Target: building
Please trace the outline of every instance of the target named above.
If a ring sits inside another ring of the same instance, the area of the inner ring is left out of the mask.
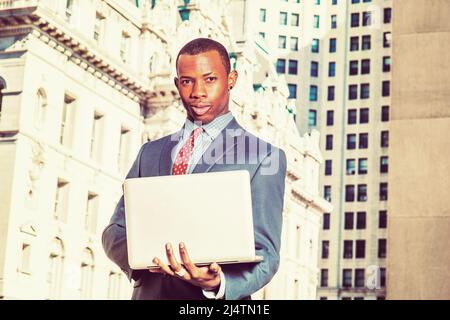
[[[80,6],[77,1],[52,1],[0,0],[0,101],[1,111],[0,126],[1,196],[0,207],[0,297],[8,299],[28,298],[39,299],[129,299],[132,287],[119,269],[106,258],[100,243],[101,232],[107,224],[121,193],[123,179],[141,144],[177,130],[183,122],[185,115],[173,83],[175,56],[184,43],[199,36],[212,37],[224,43],[232,54],[231,58],[240,75],[237,87],[233,89],[232,110],[239,122],[252,132],[284,149],[289,157],[283,231],[282,258],[279,272],[270,284],[254,296],[267,299],[315,299],[319,271],[317,265],[319,227],[321,215],[332,207],[320,197],[318,176],[320,163],[319,136],[316,131],[299,136],[293,117],[293,101],[289,101],[286,83],[278,77],[267,49],[247,33],[236,33],[241,23],[232,24],[230,17],[239,7],[239,0],[227,4],[219,1],[127,1],[111,0],[90,2],[91,6]]]
[[[450,187],[450,169],[449,165],[450,149],[449,141],[450,131],[450,82],[448,76],[450,69],[450,61],[448,57],[450,30],[447,17],[450,12],[450,3],[446,1],[394,1],[395,16],[393,23],[393,34],[395,41],[393,47],[393,62],[395,66],[391,77],[394,83],[392,101],[391,141],[389,155],[392,172],[389,176],[390,193],[389,210],[388,262],[387,269],[387,299],[406,299],[417,300],[421,299],[446,300],[450,298],[450,252],[447,247],[450,240],[450,216],[448,200],[448,191]]]

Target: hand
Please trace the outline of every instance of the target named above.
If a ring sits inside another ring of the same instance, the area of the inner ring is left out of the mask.
[[[166,255],[170,265],[165,264],[161,259],[154,257],[153,262],[159,266],[159,269],[149,269],[150,272],[155,273],[160,273],[176,277],[192,284],[206,290],[216,290],[220,285],[220,276],[221,268],[216,262],[208,266],[200,267],[195,266],[191,261],[184,243],[179,243],[179,250],[183,265],[179,264],[174,255],[172,247],[169,242],[166,246]]]

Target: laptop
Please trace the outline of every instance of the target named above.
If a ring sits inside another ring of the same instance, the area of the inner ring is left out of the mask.
[[[156,267],[152,260],[157,257],[167,262],[165,244],[170,242],[174,249],[174,253],[179,263],[182,263],[178,248],[180,242],[184,242],[192,262],[197,265],[208,265],[214,262],[221,264],[260,262],[263,258],[255,255],[255,248],[250,181],[249,171],[244,170],[137,178],[125,179],[124,188],[125,217],[126,221],[128,254],[129,264],[132,269],[147,269]]]

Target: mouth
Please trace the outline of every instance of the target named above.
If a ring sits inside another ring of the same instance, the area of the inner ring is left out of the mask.
[[[211,104],[190,104],[190,107],[193,112],[198,116],[201,116],[207,113],[212,106]]]

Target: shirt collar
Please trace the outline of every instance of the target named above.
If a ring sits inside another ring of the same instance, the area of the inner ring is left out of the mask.
[[[230,111],[216,118],[209,123],[202,125],[198,125],[202,123],[194,122],[187,118],[184,125],[183,135],[183,139],[191,135],[192,131],[199,127],[202,127],[207,135],[213,141],[220,133],[231,121],[234,117]]]

